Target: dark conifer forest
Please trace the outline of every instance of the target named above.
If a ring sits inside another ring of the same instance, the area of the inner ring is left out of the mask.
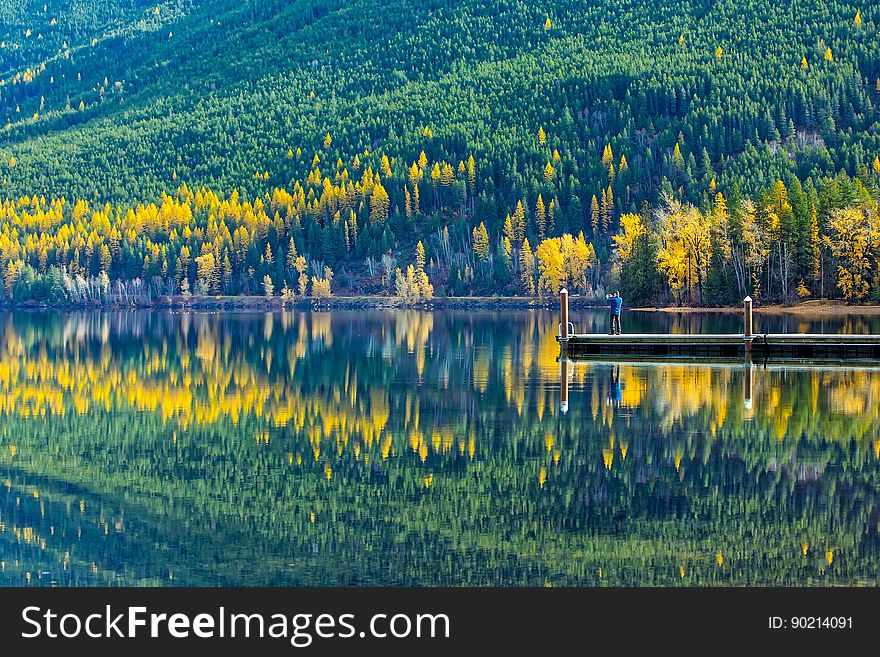
[[[880,302],[880,9],[861,2],[800,3],[765,0],[491,2],[487,0],[298,0],[174,0],[153,4],[135,0],[3,0],[0,5],[0,300],[87,303],[132,302],[164,295],[259,295],[295,297],[376,294],[417,302],[440,296],[495,295],[552,296],[564,285],[589,298],[618,287],[630,303],[730,305],[749,293],[761,303],[834,298],[856,303]]]

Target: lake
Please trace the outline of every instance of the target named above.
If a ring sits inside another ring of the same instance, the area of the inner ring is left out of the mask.
[[[0,586],[518,585],[537,586],[876,585],[880,579],[880,366],[836,365],[602,361],[560,365],[555,334],[559,315],[546,311],[475,312],[357,311],[214,314],[149,312],[0,312]],[[734,314],[624,313],[624,331],[742,332],[740,315]],[[880,317],[757,316],[758,332],[880,332]],[[606,314],[575,310],[572,318],[579,331],[608,331]],[[567,391],[568,412],[561,412],[563,388]]]

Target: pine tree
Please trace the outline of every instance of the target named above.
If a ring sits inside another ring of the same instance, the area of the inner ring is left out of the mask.
[[[522,201],[518,201],[514,212],[511,216],[511,225],[513,233],[512,239],[514,243],[520,244],[525,237],[526,227],[525,210]]]
[[[542,196],[539,194],[536,205],[536,223],[539,237],[542,241],[546,235],[546,229],[547,225],[546,218],[546,212]]]
[[[673,161],[677,169],[681,170],[684,166],[684,160],[681,151],[679,142],[676,142],[673,153]]]

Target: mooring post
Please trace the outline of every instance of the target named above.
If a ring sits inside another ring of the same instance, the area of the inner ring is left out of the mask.
[[[750,296],[746,296],[744,300],[744,329],[745,351],[747,355],[751,354],[753,327],[753,315],[752,313],[753,301]]]
[[[564,346],[570,336],[569,331],[569,314],[568,291],[565,287],[560,290],[560,305],[561,309],[560,314],[560,324],[559,331],[560,343]]]

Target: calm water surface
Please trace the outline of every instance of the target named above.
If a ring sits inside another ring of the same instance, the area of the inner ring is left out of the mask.
[[[740,363],[558,362],[555,312],[478,313],[398,311],[268,314],[0,313],[0,585],[572,585],[877,584],[880,567],[880,367],[746,366]],[[740,316],[732,315],[626,313],[624,331],[741,332]],[[758,317],[758,331],[880,332],[880,319],[841,316],[829,318]],[[607,330],[605,313],[574,312],[578,330]]]

